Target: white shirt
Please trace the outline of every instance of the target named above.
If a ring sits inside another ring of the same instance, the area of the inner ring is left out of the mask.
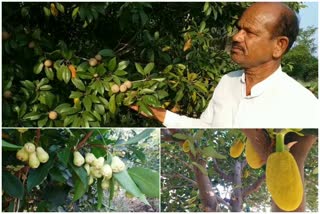
[[[319,121],[319,106],[318,99],[308,90],[295,80],[282,71],[280,66],[274,73],[264,80],[253,86],[251,90],[251,95],[246,96],[245,74],[242,70],[229,73],[224,75],[215,89],[213,96],[206,109],[202,114],[200,119],[191,118],[166,111],[165,119],[163,124],[169,128],[203,128],[207,127],[228,128],[317,128]]]

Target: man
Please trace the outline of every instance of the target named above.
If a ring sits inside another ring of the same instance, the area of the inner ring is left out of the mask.
[[[299,28],[298,18],[293,10],[281,3],[270,3],[256,3],[251,6],[244,12],[237,25],[238,31],[233,37],[231,53],[231,58],[244,69],[243,70],[232,72],[222,77],[214,92],[213,96],[206,109],[202,114],[200,119],[196,119],[178,115],[169,111],[162,109],[152,109],[155,118],[168,127],[183,127],[187,128],[198,127],[221,127],[225,128],[237,127],[256,128],[261,127],[266,128],[295,127],[312,128],[317,127],[318,119],[318,101],[315,96],[296,81],[281,71],[281,58],[291,47],[298,34]]]

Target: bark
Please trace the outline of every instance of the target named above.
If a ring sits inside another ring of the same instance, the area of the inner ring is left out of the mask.
[[[241,177],[242,173],[242,165],[240,161],[236,161],[235,163],[234,170],[233,184],[234,186],[232,195],[231,200],[231,204],[232,208],[231,211],[234,212],[241,212],[242,210],[243,199],[242,194],[242,181]]]
[[[220,176],[220,177],[224,179],[225,181],[232,182],[232,176],[224,172],[219,166],[216,160],[217,159],[213,159],[213,167],[216,173],[217,172]]]

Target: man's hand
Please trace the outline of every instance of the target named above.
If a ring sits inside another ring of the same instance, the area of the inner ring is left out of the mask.
[[[151,117],[147,115],[142,112],[139,113],[144,116],[149,118],[153,118],[157,120],[162,123],[164,122],[165,117],[166,113],[166,109],[162,108],[157,108],[149,107],[153,114],[153,117]],[[133,106],[130,106],[130,108],[136,111],[139,111],[139,106],[135,105],[131,105]]]

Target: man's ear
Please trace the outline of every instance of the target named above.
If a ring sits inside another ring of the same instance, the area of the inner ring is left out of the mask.
[[[289,41],[288,37],[284,36],[280,36],[275,39],[275,47],[273,53],[273,57],[275,58],[279,58],[283,55],[284,55],[288,46],[289,42]]]

